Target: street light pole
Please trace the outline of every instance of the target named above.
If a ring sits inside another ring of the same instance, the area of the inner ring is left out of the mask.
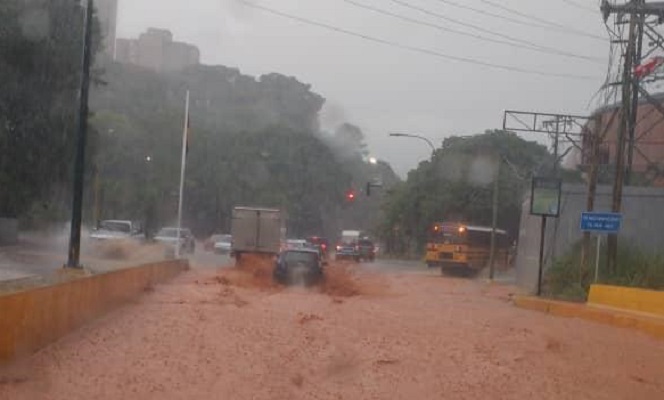
[[[80,269],[80,251],[83,195],[85,160],[85,153],[87,134],[88,103],[89,93],[91,56],[92,56],[91,46],[93,15],[93,0],[87,0],[87,8],[85,14],[84,38],[82,64],[80,91],[79,100],[79,114],[78,119],[77,142],[74,170],[74,182],[72,206],[72,211],[68,257],[66,268]]]
[[[413,138],[424,141],[431,147],[432,153],[432,157],[434,153],[435,154],[436,147],[434,145],[431,140],[423,136],[413,134],[401,133],[390,133],[389,136],[392,137],[402,137]]]

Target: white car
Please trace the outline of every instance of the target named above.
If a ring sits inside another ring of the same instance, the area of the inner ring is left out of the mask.
[[[174,248],[178,240],[178,228],[171,227],[167,227],[161,229],[154,238],[157,242],[173,246]],[[195,253],[195,238],[189,229],[181,228],[179,236],[180,240],[180,247],[181,251],[191,254]]]
[[[141,234],[137,224],[127,220],[105,220],[100,222],[98,226],[92,230],[90,237],[95,240],[107,240],[128,239],[137,237]]]
[[[232,249],[232,235],[219,235],[219,237],[215,238],[213,246],[215,253],[224,254],[230,254]]]

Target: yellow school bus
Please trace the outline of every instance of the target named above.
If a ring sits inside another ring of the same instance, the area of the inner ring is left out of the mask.
[[[434,223],[430,230],[425,260],[428,267],[441,267],[444,273],[447,269],[458,268],[473,271],[479,271],[487,265],[490,257],[491,227],[478,226],[451,222]],[[496,229],[496,241],[495,266],[504,266],[508,263],[509,245],[508,234],[503,230]]]

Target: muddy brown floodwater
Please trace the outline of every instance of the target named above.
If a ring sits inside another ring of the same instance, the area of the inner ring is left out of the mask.
[[[330,265],[328,282],[319,288],[284,288],[273,284],[269,276],[269,264],[253,265],[240,269],[192,270],[168,285],[156,287],[137,302],[118,310],[21,363],[0,372],[0,400],[142,399],[508,399],[664,399],[664,343],[635,332],[572,319],[558,318],[515,308],[509,301],[509,288],[473,281],[412,274],[387,274],[359,272],[349,265]]]

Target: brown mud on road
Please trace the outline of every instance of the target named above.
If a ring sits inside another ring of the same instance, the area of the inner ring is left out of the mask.
[[[417,275],[368,273],[349,265],[329,265],[327,282],[318,288],[282,287],[273,284],[266,274],[271,272],[271,263],[236,268],[189,271],[170,284],[156,287],[135,304],[117,311],[48,348],[21,364],[0,372],[0,400],[145,399],[336,399],[645,399],[662,400],[664,391],[664,343],[634,332],[572,319],[557,318],[512,307],[508,291],[475,281]]]

